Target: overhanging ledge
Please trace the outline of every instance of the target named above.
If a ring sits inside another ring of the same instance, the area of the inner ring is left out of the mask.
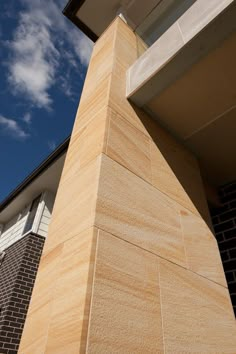
[[[154,97],[156,97],[176,80],[182,76],[188,69],[215,48],[231,34],[236,28],[236,0],[216,0],[213,5],[206,8],[206,2],[203,0],[198,0],[192,7],[184,13],[182,17],[171,26],[127,71],[127,97],[138,106],[142,107]]]

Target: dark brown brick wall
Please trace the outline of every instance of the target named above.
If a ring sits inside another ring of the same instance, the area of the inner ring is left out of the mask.
[[[215,232],[219,247],[228,285],[233,307],[234,307],[235,317],[236,315],[236,181],[221,188],[220,189],[219,193],[222,204],[222,207],[218,208],[211,209],[212,220]]]
[[[33,287],[43,247],[45,238],[34,234],[29,234],[12,245],[5,251],[6,255],[3,262],[0,266],[0,354],[16,354],[18,350],[19,345],[30,300]]]

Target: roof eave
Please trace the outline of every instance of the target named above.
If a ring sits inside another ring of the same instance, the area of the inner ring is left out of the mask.
[[[62,12],[69,20],[73,23],[86,35],[94,42],[98,39],[98,36],[84,23],[76,16],[76,14],[86,0],[69,0],[69,1]]]

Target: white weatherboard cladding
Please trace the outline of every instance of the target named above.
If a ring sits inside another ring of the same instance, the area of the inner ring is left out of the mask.
[[[22,236],[25,225],[27,219],[30,206],[30,203],[29,205],[25,207],[22,211],[13,217],[10,221],[5,224],[2,233],[0,237],[0,250],[3,250],[7,248],[11,245],[19,240]]]
[[[4,250],[22,238],[28,233],[33,232],[45,237],[47,236],[48,228],[50,222],[55,196],[53,193],[45,191],[47,192],[42,193],[37,209],[33,224],[31,229],[24,234],[24,229],[28,218],[30,213],[30,207],[32,201],[22,210],[18,213],[4,225],[2,227],[2,231],[0,234],[0,251]]]
[[[52,193],[48,192],[45,194],[44,201],[44,206],[42,211],[40,220],[37,232],[40,235],[46,237],[48,232],[49,223],[50,223],[53,206],[54,205],[55,195]]]

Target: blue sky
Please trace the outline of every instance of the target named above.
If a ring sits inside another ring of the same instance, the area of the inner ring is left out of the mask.
[[[92,48],[92,42],[62,15],[62,11],[68,0],[9,0],[2,3],[0,17],[0,157],[0,201],[4,199],[19,183],[71,133],[72,128],[81,93]]]

